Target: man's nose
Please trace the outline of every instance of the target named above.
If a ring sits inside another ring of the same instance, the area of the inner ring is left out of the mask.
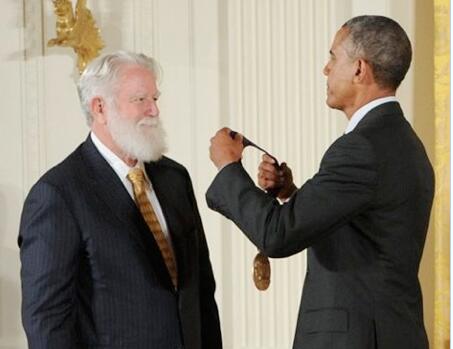
[[[157,105],[156,101],[152,100],[148,106],[147,114],[151,116],[155,117],[159,116],[159,109]]]

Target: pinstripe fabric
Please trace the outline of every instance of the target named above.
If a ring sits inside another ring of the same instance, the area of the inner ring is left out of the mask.
[[[22,321],[27,336],[29,349],[181,349],[222,349],[220,328],[217,308],[214,297],[215,285],[208,250],[189,175],[184,167],[165,157],[158,162],[145,164],[146,174],[153,179],[153,185],[172,237],[172,245],[178,264],[178,291],[174,288],[158,246],[137,206],[114,171],[97,150],[89,138],[62,162],[50,170],[33,186],[24,203],[19,234],[22,292]]]
[[[127,176],[128,180],[131,182],[133,187],[135,200],[145,221],[150,229],[154,237],[159,248],[175,288],[177,288],[177,267],[173,252],[162,230],[153,208],[147,197],[145,188],[148,184],[145,180],[143,171],[139,168],[132,168]]]

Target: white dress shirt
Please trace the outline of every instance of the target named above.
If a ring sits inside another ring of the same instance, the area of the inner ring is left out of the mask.
[[[387,97],[379,98],[377,99],[372,101],[358,109],[353,115],[349,121],[349,122],[345,131],[345,134],[350,133],[357,125],[369,111],[382,104],[390,102],[397,102],[397,100],[395,96],[391,96]]]
[[[91,131],[90,136],[96,148],[118,176],[125,187],[131,198],[135,201],[132,184],[127,178],[128,173],[132,167],[129,166],[108,148],[103,144],[95,134]],[[154,190],[152,188],[152,183],[145,170],[143,162],[138,161],[135,167],[141,168],[144,172],[145,178],[149,185],[146,188],[146,194],[154,210],[163,232],[169,242],[171,248],[173,248],[170,234],[159,202]]]

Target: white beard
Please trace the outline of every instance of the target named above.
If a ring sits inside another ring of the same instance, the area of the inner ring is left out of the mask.
[[[159,160],[167,150],[166,134],[161,121],[158,117],[144,117],[138,122],[129,119],[123,118],[114,110],[112,115],[108,118],[108,128],[112,136],[113,140],[127,156],[144,162],[155,161]]]

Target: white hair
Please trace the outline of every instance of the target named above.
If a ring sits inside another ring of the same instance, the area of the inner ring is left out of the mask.
[[[113,103],[116,90],[117,80],[122,67],[126,65],[136,65],[141,66],[149,70],[158,81],[161,74],[161,68],[156,60],[141,53],[135,53],[124,51],[118,51],[113,53],[105,54],[95,59],[89,63],[78,80],[77,88],[82,109],[86,117],[87,124],[91,126],[93,119],[90,106],[93,98],[97,97],[101,97],[109,103]]]

